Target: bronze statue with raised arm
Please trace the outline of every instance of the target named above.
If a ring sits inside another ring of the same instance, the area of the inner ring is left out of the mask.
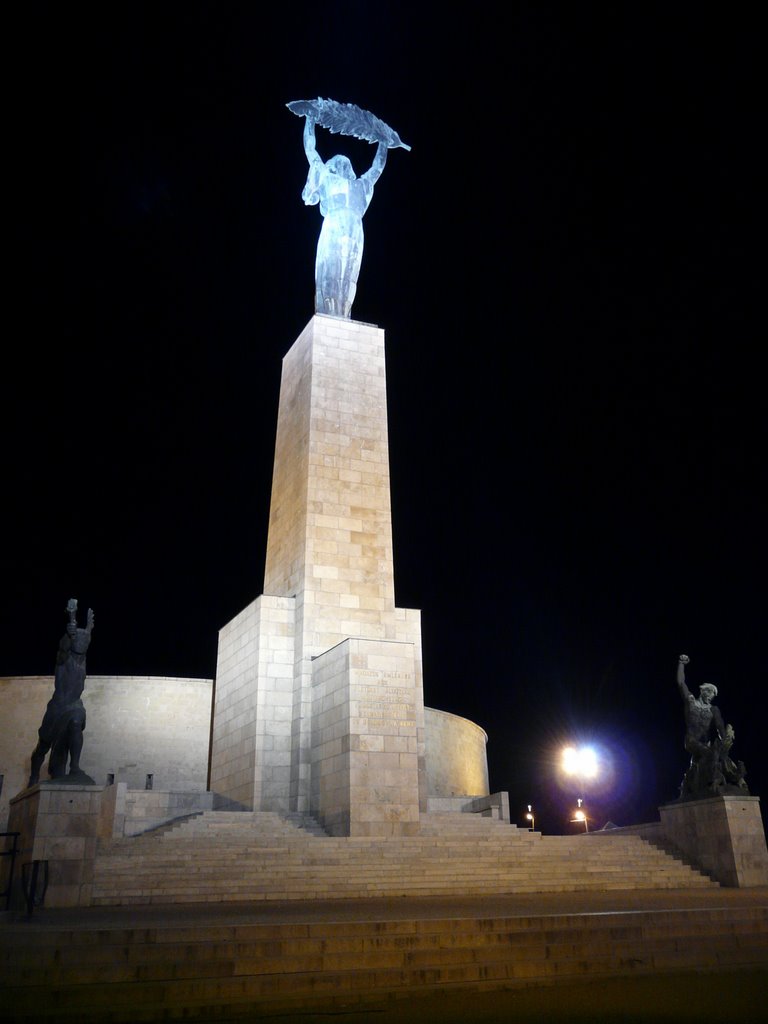
[[[733,726],[726,724],[718,707],[712,703],[718,692],[715,686],[707,683],[700,686],[698,698],[693,696],[686,683],[685,667],[690,661],[687,655],[679,655],[677,678],[678,688],[683,701],[685,723],[685,748],[691,756],[690,764],[681,783],[680,799],[698,799],[731,793],[744,795],[749,793],[744,777],[746,773],[744,762],[734,762],[729,754],[735,737]]]
[[[385,166],[388,148],[408,148],[392,129],[368,112],[353,105],[319,99],[308,101],[293,101],[287,105],[292,112],[305,118],[303,138],[305,151],[309,164],[309,172],[302,194],[305,205],[320,205],[323,222],[317,248],[315,267],[315,312],[350,319],[362,260],[364,237],[362,219],[372,199],[374,188]],[[371,168],[358,178],[348,157],[337,155],[324,162],[317,152],[315,129],[316,123],[335,133],[353,136],[378,145]]]
[[[76,619],[77,601],[71,598],[67,605],[68,620],[65,632],[60,641],[55,668],[54,693],[49,701],[38,733],[39,739],[31,757],[31,770],[28,786],[38,783],[41,766],[47,753],[51,751],[47,771],[52,780],[67,777],[67,766],[69,762],[69,776],[92,781],[81,771],[79,761],[83,743],[83,733],[86,722],[86,712],[81,698],[86,676],[86,656],[94,623],[93,611],[88,608],[86,628],[78,628]]]

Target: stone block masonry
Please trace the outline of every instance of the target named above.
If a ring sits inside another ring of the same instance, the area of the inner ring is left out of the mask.
[[[418,746],[417,718],[419,702],[415,681],[413,644],[350,638],[316,659],[313,672],[312,767],[312,804],[315,814],[332,836],[391,836],[416,834],[419,829]]]
[[[756,887],[768,885],[768,850],[759,807],[759,798],[755,796],[722,795],[707,799],[675,802],[660,807],[661,825],[668,841],[702,869],[726,887]]]
[[[232,806],[317,813],[336,834],[395,834],[418,829],[418,809],[427,810],[420,614],[415,610],[396,608],[391,515],[384,331],[371,325],[319,315],[312,318],[283,361],[263,595],[220,631],[212,739],[211,789]],[[380,657],[382,662],[361,668],[355,659]]]

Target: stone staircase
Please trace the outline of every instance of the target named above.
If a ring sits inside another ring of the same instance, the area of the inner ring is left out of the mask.
[[[392,897],[478,895],[619,890],[718,888],[718,884],[668,853],[634,835],[601,836],[598,842],[586,836],[543,836],[488,817],[457,813],[423,815],[419,835],[386,839],[328,837],[312,819],[269,812],[206,811],[172,826],[166,826],[137,837],[102,841],[96,860],[92,894],[93,906],[272,900],[346,899]]]
[[[592,983],[616,985],[630,1007],[636,979],[668,977],[675,990],[697,993],[713,975],[752,1006],[768,969],[768,900],[727,890],[635,835],[545,837],[494,819],[465,814],[425,814],[419,836],[390,839],[329,838],[312,819],[266,812],[204,812],[133,838],[103,841],[96,860],[92,908],[69,912],[69,924],[53,910],[20,922],[0,923],[0,1020],[9,1024],[135,1024],[179,1021],[300,1020],[340,1014],[352,1020],[443,1020],[472,1020],[473,1006],[485,996],[504,999],[551,991],[557,1007]],[[731,1022],[752,1019],[735,1015],[733,995],[727,1004]],[[521,1019],[518,1002],[504,1019]],[[452,1013],[459,1004],[467,1008],[462,1017]]]
[[[565,993],[566,1005],[576,986],[621,978],[624,991],[631,977],[671,975],[696,991],[713,972],[727,973],[719,999],[730,1022],[745,1019],[735,1013],[736,1000],[725,992],[757,984],[768,966],[768,907],[754,904],[587,913],[468,917],[403,917],[265,922],[178,919],[111,923],[81,919],[67,928],[25,926],[0,931],[0,1020],[17,1024],[50,1021],[78,1024],[122,1024],[159,1021],[299,1020],[306,1014],[364,1014],[368,1021],[392,1006],[411,1010],[407,1020],[444,1019],[418,1013],[419,1002],[438,997],[446,1010],[468,994],[517,993],[544,988]]]

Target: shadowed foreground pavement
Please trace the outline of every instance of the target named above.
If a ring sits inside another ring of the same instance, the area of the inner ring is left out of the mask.
[[[411,990],[394,995],[371,995],[309,1010],[269,1008],[250,1014],[214,1017],[218,1021],[263,1021],[309,1024],[324,1022],[398,1024],[489,1024],[496,1021],[542,1024],[546,1021],[606,1024],[653,1022],[721,1022],[725,1024],[757,1024],[768,1019],[768,947],[763,964],[732,964],[720,968],[709,965],[690,971],[575,980],[522,988],[443,987],[437,990]],[[752,889],[673,890],[495,896],[491,898],[404,898],[393,900],[266,901],[246,904],[212,904],[74,909],[37,909],[31,918],[21,914],[0,916],[0,934],[6,943],[15,935],[71,930],[150,929],[226,925],[446,919],[475,919],[586,914],[609,918],[612,913],[644,913],[674,909],[701,910],[740,907],[768,907],[768,888]],[[13,1020],[13,1008],[0,1004],[0,1019]],[[703,938],[702,963],[707,958]]]
[[[768,970],[738,971],[664,975],[656,977],[614,978],[525,990],[481,992],[441,993],[371,1005],[364,1010],[334,1011],[327,1013],[283,1014],[250,1018],[292,1024],[321,1024],[334,1021],[345,1024],[494,1024],[507,1021],[516,1024],[544,1024],[551,1021],[566,1024],[685,1024],[689,1022],[709,1022],[713,1024],[757,1024],[768,1021]]]

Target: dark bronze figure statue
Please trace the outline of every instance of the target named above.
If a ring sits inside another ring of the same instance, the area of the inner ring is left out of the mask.
[[[49,750],[48,774],[53,779],[60,779],[66,776],[69,762],[69,775],[88,779],[81,770],[79,763],[86,720],[86,712],[81,698],[86,676],[86,656],[94,623],[93,611],[88,608],[86,628],[78,628],[76,619],[77,601],[70,598],[66,608],[69,618],[65,633],[61,639],[56,659],[54,693],[48,704],[38,733],[39,739],[31,758],[30,786],[38,783],[41,766]]]
[[[681,784],[680,799],[699,799],[726,794],[748,795],[749,791],[744,777],[746,773],[743,761],[735,762],[729,754],[735,737],[733,727],[725,722],[718,707],[712,703],[718,692],[713,684],[703,684],[699,689],[699,697],[693,697],[685,681],[685,666],[691,660],[685,655],[679,655],[677,678],[678,688],[683,699],[686,730],[685,747],[691,756],[691,761]]]

